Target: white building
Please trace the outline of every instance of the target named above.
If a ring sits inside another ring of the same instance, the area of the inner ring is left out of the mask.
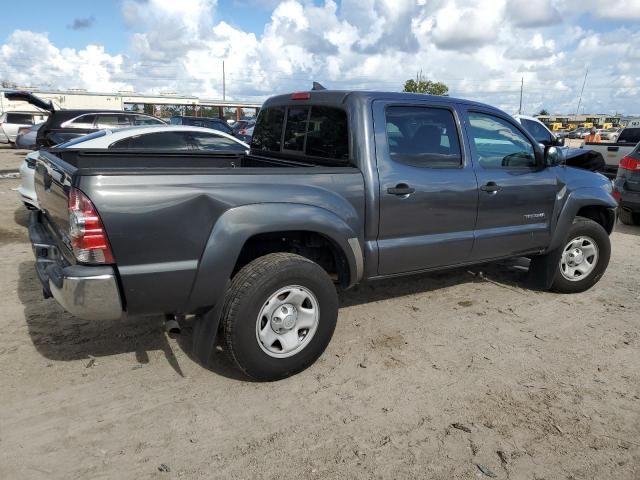
[[[200,99],[195,96],[181,96],[171,93],[155,95],[142,94],[131,92],[104,93],[81,90],[68,90],[60,91],[33,89],[28,89],[35,95],[47,100],[51,100],[57,108],[66,109],[93,109],[120,110],[138,110],[158,116],[169,116],[173,114],[205,116],[218,116],[228,118],[247,116],[255,116],[262,103],[250,102]],[[0,93],[0,113],[7,111],[36,111],[36,108],[24,102],[9,101]]]

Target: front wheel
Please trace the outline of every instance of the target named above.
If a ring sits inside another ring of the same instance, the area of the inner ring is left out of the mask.
[[[287,253],[275,253],[258,258],[242,268],[234,278],[226,294],[222,317],[225,339],[230,355],[238,367],[248,376],[257,380],[270,381],[287,377],[303,370],[312,364],[325,350],[333,334],[337,322],[338,302],[336,290],[328,274],[317,264],[303,257]]]
[[[587,218],[577,217],[569,230],[569,234],[562,250],[556,267],[557,271],[552,286],[553,290],[563,293],[573,293],[582,292],[592,287],[603,275],[609,263],[611,249],[609,236],[601,225]]]

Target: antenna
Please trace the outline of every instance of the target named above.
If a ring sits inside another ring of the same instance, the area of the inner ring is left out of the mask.
[[[582,97],[585,86],[588,73],[589,70],[588,67],[587,67],[583,83],[579,98],[578,106],[576,112],[576,118],[579,113],[581,102]],[[577,122],[577,117],[576,120]]]
[[[523,91],[523,75],[521,78],[521,83],[520,98],[520,102],[518,114],[522,114],[522,109]]]

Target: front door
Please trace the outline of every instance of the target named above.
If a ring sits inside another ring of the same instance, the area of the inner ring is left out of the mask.
[[[473,245],[478,195],[476,177],[462,138],[457,112],[445,103],[441,106],[425,105],[400,105],[377,100],[373,105],[377,164],[380,192],[378,245],[379,253],[378,275],[388,275],[423,270],[467,262]]]
[[[541,152],[536,153],[537,146],[514,120],[493,111],[471,109],[466,112],[466,128],[479,187],[478,215],[476,225],[476,237],[471,258],[475,261],[533,252],[545,248],[550,242],[550,223],[556,196],[562,187],[554,168],[544,168],[541,164]]]

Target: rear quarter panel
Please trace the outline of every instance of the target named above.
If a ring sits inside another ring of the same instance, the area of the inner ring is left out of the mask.
[[[188,302],[205,247],[217,222],[224,213],[239,207],[261,204],[281,204],[279,229],[289,221],[290,230],[299,229],[297,221],[288,205],[308,205],[331,212],[348,225],[361,239],[363,234],[364,186],[362,175],[357,168],[274,168],[221,170],[212,174],[144,175],[100,175],[80,177],[79,188],[91,198],[103,221],[115,256],[129,314],[185,312],[187,308],[197,308],[207,306]],[[216,277],[226,279],[231,274],[225,262],[225,268],[215,273]],[[211,299],[215,298],[218,292],[211,291]]]

